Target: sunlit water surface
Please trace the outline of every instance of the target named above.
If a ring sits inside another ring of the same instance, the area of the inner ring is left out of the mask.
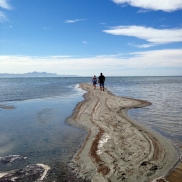
[[[17,161],[7,165],[0,164],[0,171],[8,171],[13,169],[22,168],[27,165],[41,163],[49,165],[53,169],[57,169],[63,163],[67,163],[72,157],[83,140],[86,132],[76,128],[69,126],[65,123],[67,117],[71,115],[78,102],[82,101],[85,92],[78,88],[78,83],[91,83],[91,78],[87,77],[82,77],[78,78],[16,78],[0,79],[0,105],[11,105],[15,107],[14,109],[6,109],[0,108],[0,156],[16,154],[28,157],[25,161]],[[139,109],[131,109],[128,114],[138,122],[148,126],[166,136],[182,150],[182,77],[106,77],[106,87],[112,92],[117,95],[122,96],[145,100],[152,102],[151,106],[146,107]],[[59,175],[60,169],[54,172],[54,174],[46,180],[51,181],[56,180]]]
[[[129,110],[129,115],[138,122],[146,125],[157,131],[166,137],[173,141],[173,143],[177,145],[182,152],[182,99],[181,101],[182,95],[182,77],[124,77],[120,78],[107,78],[108,84],[108,89],[117,95],[138,99],[147,100],[153,104],[150,106],[138,109],[133,109]]]

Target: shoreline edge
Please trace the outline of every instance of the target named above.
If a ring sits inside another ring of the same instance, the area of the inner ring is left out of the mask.
[[[93,86],[88,84],[80,84],[80,86],[83,90],[87,91],[84,95],[85,100],[79,103],[76,107],[71,117],[67,118],[67,123],[87,131],[87,135],[82,146],[74,156],[72,160],[69,164],[75,174],[80,178],[92,181],[110,181],[116,182],[122,181],[127,182],[131,181],[140,182],[148,182],[160,177],[165,176],[172,170],[179,160],[179,153],[173,144],[169,140],[153,130],[136,122],[128,116],[127,111],[132,108],[138,108],[152,105],[149,102],[140,100],[117,96],[106,89],[104,92],[97,89],[93,89]]]

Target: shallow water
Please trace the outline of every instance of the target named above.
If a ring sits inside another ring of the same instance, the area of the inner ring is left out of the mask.
[[[45,95],[38,93],[40,98],[32,99],[32,95],[27,92],[22,96],[27,100],[22,100],[19,94],[16,95],[8,101],[1,102],[0,105],[10,105],[14,106],[14,109],[6,109],[0,108],[0,156],[4,156],[13,154],[16,155],[16,154],[27,157],[27,159],[22,161],[15,161],[9,164],[0,164],[0,172],[23,168],[28,165],[42,163],[50,166],[53,172],[46,181],[52,181],[58,179],[60,166],[65,167],[67,163],[77,151],[78,147],[83,141],[86,132],[70,126],[65,123],[67,117],[71,115],[78,102],[83,100],[82,96],[84,92],[78,88],[78,84],[75,88],[75,82],[73,85],[69,85],[64,88],[67,92],[61,92],[59,97],[55,91],[52,91],[56,94],[48,98],[43,98]],[[5,100],[10,97],[11,94],[7,94]],[[13,93],[16,92],[14,89]],[[16,91],[19,93],[20,90]]]
[[[6,171],[24,167],[30,164],[44,163],[54,169],[47,181],[52,181],[58,179],[60,174],[62,164],[66,164],[74,154],[85,136],[86,132],[76,128],[69,126],[65,123],[67,117],[71,115],[77,103],[83,100],[83,96],[84,92],[78,88],[78,83],[91,83],[91,78],[79,77],[81,78],[16,78],[0,79],[0,105],[14,106],[14,109],[4,109],[0,106],[0,156],[12,154],[16,154],[29,157],[23,161],[16,161],[11,164],[0,164],[0,171]],[[145,100],[152,102],[151,106],[146,107],[139,109],[131,109],[128,114],[138,122],[146,125],[159,132],[170,139],[182,150],[182,90],[182,77],[106,77],[106,87],[112,92],[117,95]]]
[[[110,78],[108,85],[109,90],[117,95],[139,99],[146,100],[153,104],[150,106],[138,109],[132,109],[128,112],[130,116],[137,121],[148,126],[157,131],[166,137],[168,137],[175,144],[179,147],[182,153],[182,100],[181,102],[182,94],[182,77],[125,77],[120,78]]]
[[[80,78],[56,78],[58,77],[55,78],[0,78],[0,102],[9,101],[24,100],[40,98],[64,97],[62,98],[71,96],[69,95],[74,95],[79,93],[77,89],[78,88],[74,86],[80,82]],[[81,79],[84,82],[89,80],[86,78],[81,78]]]

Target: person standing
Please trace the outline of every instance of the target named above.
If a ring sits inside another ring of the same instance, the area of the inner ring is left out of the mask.
[[[97,79],[95,75],[94,76],[92,79],[92,81],[94,88],[95,89],[96,89]]]
[[[104,91],[104,87],[105,77],[102,73],[100,73],[99,80],[100,86],[100,90],[103,91]]]

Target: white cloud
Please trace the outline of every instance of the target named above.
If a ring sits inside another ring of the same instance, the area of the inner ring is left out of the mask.
[[[182,9],[182,1],[180,0],[111,0],[114,2],[118,4],[126,4],[126,3],[132,6],[141,8],[146,9],[156,10],[160,10],[164,11],[169,12],[177,10]]]
[[[65,23],[73,23],[81,21],[84,21],[86,19],[75,19],[73,20],[66,20]]]
[[[88,44],[88,42],[86,41],[82,41],[83,44]]]
[[[11,9],[11,7],[8,2],[8,0],[0,0],[0,7],[6,9]]]
[[[143,44],[141,45],[134,45],[134,47],[143,48],[147,48],[155,46],[155,44]]]
[[[134,47],[143,48],[147,48],[155,46],[155,44],[147,44],[137,45],[133,43],[129,43],[127,44]]]
[[[1,23],[7,20],[7,19],[6,15],[2,12],[0,10],[0,21]]]
[[[146,13],[151,11],[147,9],[141,9],[136,13]]]
[[[159,44],[164,44],[176,42],[182,42],[182,29],[155,29],[150,27],[136,26],[117,26],[112,28],[108,30],[103,30],[103,32],[114,35],[129,36],[130,36],[145,40],[150,43],[148,46],[148,47],[153,46]],[[147,47],[147,44],[143,45],[140,45],[140,47]]]
[[[128,75],[134,75],[138,71],[138,75],[143,75],[144,71],[147,76],[147,70],[153,70],[153,75],[161,75],[161,70],[169,69],[180,70],[180,75],[182,72],[182,49],[168,49],[164,50],[158,50],[142,52],[135,52],[128,54],[122,55],[124,54],[112,55],[103,55],[92,57],[78,58],[80,57],[59,56],[41,57],[19,56],[0,56],[0,73],[23,73],[27,72],[38,71],[42,72],[44,71],[53,73],[64,74],[72,74],[76,75],[87,76],[102,72],[108,76],[121,75],[125,74]],[[165,75],[170,75],[170,73],[166,71]],[[175,74],[179,74],[176,70]],[[155,69],[157,68],[158,72]]]
[[[43,27],[44,30],[51,30],[53,28]]]
[[[11,9],[11,7],[8,2],[8,0],[0,0],[0,8],[1,8],[9,10]],[[8,20],[7,19],[7,18],[4,12],[0,11],[0,21],[1,23]]]

